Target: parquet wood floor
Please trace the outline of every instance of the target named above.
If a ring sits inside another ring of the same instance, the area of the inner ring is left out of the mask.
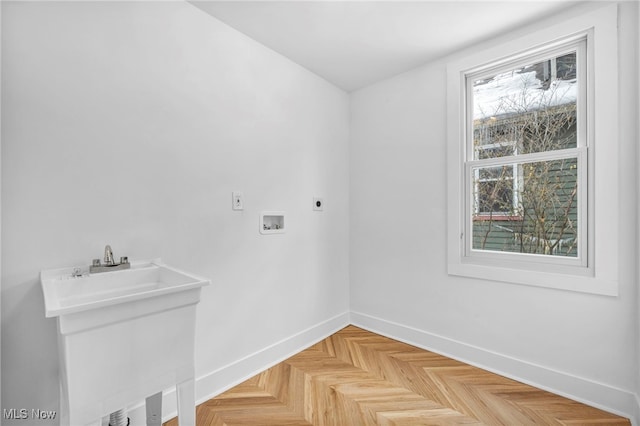
[[[445,357],[349,325],[330,337],[197,407],[197,426],[309,426],[343,426],[484,425],[631,425],[626,419]],[[164,426],[178,426],[177,419],[173,419]]]

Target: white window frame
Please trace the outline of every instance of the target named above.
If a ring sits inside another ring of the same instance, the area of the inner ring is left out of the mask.
[[[451,61],[447,67],[448,111],[447,139],[448,145],[448,274],[474,278],[607,295],[618,295],[618,228],[616,219],[619,215],[619,201],[617,177],[618,155],[618,135],[617,5],[606,5],[559,23],[548,25],[540,24],[538,29],[484,49],[472,52]],[[568,43],[586,39],[587,70],[583,75],[586,89],[578,94],[586,99],[579,101],[578,108],[586,106],[586,111],[577,111],[586,118],[586,127],[579,131],[579,146],[570,152],[547,152],[523,155],[522,162],[549,160],[567,155],[578,159],[578,175],[579,200],[585,204],[579,211],[580,240],[585,240],[578,258],[542,255],[470,250],[473,191],[470,175],[472,167],[479,165],[478,160],[470,162],[469,122],[466,117],[469,106],[466,79],[471,75],[478,76],[493,69],[549,56]]]

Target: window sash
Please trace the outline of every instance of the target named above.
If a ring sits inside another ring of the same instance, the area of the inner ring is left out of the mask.
[[[568,38],[559,44],[554,44],[553,46],[545,45],[503,61],[499,61],[464,72],[464,85],[465,101],[464,118],[465,126],[464,157],[466,161],[474,161],[475,148],[473,144],[474,137],[473,118],[473,83],[478,80],[494,76],[507,71],[567,54],[572,52],[576,52],[577,71],[576,75],[578,90],[576,103],[577,131],[577,148],[587,146],[587,46],[587,36],[583,34],[578,36]]]
[[[466,258],[471,259],[475,258],[479,259],[496,258],[518,262],[527,261],[551,264],[579,266],[588,266],[588,242],[587,199],[588,195],[587,180],[588,148],[574,148],[490,159],[474,160],[465,162],[464,174],[466,195],[464,208],[465,214],[463,253]],[[578,238],[577,257],[568,257],[542,254],[506,252],[490,250],[473,249],[473,214],[476,202],[474,190],[475,169],[481,167],[503,166],[504,165],[521,166],[522,164],[570,159],[576,158],[577,164],[577,177],[578,197],[577,210]]]

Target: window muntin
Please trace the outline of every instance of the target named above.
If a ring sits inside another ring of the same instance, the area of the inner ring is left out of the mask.
[[[579,41],[520,60],[466,75],[467,111],[467,186],[466,255],[540,255],[551,260],[561,257],[586,266],[586,228],[581,222],[586,219],[586,169],[587,161],[579,161],[579,156],[586,156],[586,127],[584,97],[586,40]]]

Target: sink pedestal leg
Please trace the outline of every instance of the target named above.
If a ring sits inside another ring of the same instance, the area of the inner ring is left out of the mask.
[[[145,402],[146,412],[146,426],[162,426],[162,391],[155,394],[146,398]]]
[[[179,426],[193,426],[196,424],[195,401],[195,383],[194,379],[190,379],[176,385],[177,393],[178,416]]]

